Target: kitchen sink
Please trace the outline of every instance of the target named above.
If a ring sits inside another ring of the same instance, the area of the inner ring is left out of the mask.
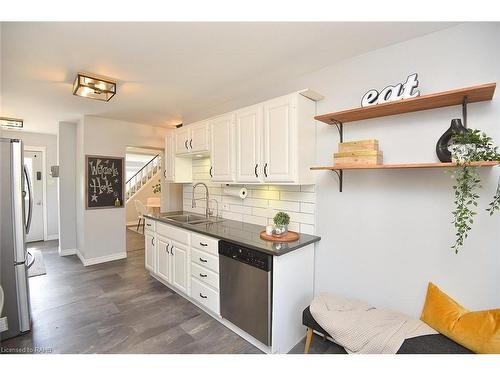
[[[222,221],[220,219],[212,218],[208,218],[208,219],[204,216],[202,215],[190,214],[181,214],[177,215],[167,216],[164,217],[165,219],[174,221],[179,223],[190,224],[197,224]]]

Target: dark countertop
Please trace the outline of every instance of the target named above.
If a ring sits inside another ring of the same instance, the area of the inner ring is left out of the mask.
[[[174,226],[230,242],[272,255],[279,256],[319,241],[320,237],[301,233],[299,240],[293,242],[281,243],[267,241],[260,239],[260,232],[266,229],[262,226],[226,219],[222,221],[214,223],[190,224],[176,222],[165,218],[168,215],[183,214],[183,212],[170,212],[156,214],[152,213],[144,214],[145,217]]]

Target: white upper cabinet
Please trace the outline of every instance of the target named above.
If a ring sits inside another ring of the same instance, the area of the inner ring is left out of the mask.
[[[209,126],[208,122],[202,122],[189,126],[190,130],[190,139],[188,144],[191,152],[200,153],[206,153],[210,151],[210,147],[209,146],[210,142],[209,137]]]
[[[241,183],[257,183],[263,181],[263,166],[261,162],[262,146],[262,105],[257,105],[237,111],[235,115],[236,151],[236,182]]]
[[[209,121],[210,125],[211,142],[211,155],[210,153],[211,163],[210,174],[213,182],[234,182],[234,164],[235,159],[234,150],[234,114],[229,114],[227,115],[220,116]]]
[[[183,126],[175,130],[175,151],[176,155],[181,155],[188,156],[194,153],[200,154],[206,154],[210,151],[209,140],[209,123],[206,121]]]
[[[263,170],[265,182],[280,182],[291,183],[296,180],[296,168],[295,159],[297,154],[296,141],[297,134],[296,129],[295,106],[295,96],[290,95],[278,98],[264,103],[263,160],[264,165]],[[310,131],[315,132],[312,126]]]
[[[192,169],[191,162],[188,158],[176,156],[177,140],[179,139],[177,136],[176,130],[168,130],[165,139],[165,143],[164,174],[165,182],[174,183],[188,183],[192,182]]]
[[[182,154],[186,154],[190,152],[189,141],[190,143],[190,131],[189,127],[184,126],[175,130],[175,154],[177,155]]]

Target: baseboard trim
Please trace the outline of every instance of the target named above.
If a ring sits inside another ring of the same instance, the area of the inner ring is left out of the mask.
[[[104,256],[91,258],[85,258],[77,248],[76,252],[76,256],[77,255],[84,266],[89,266],[107,262],[123,259],[127,258],[127,253],[125,252],[116,253]]]
[[[60,256],[66,256],[73,255],[77,254],[77,249],[62,249],[59,247],[58,251]]]
[[[46,241],[55,240],[59,239],[59,238],[58,234],[53,234],[51,235],[47,235],[45,239],[43,240]]]

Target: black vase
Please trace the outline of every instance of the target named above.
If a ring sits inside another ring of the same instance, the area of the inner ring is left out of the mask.
[[[449,149],[450,142],[453,135],[453,133],[460,133],[468,131],[462,124],[461,119],[452,119],[450,127],[446,131],[439,139],[436,145],[436,153],[438,157],[441,162],[451,162],[452,158],[451,157],[451,153]]]

